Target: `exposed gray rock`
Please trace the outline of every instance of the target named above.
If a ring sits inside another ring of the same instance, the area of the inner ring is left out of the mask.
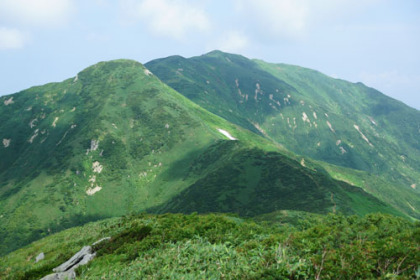
[[[45,257],[44,253],[42,251],[36,258],[35,263],[36,263],[44,259]]]
[[[94,246],[98,244],[103,242],[104,241],[108,241],[112,238],[110,237],[106,237],[104,238],[103,238],[93,243],[92,246]]]
[[[92,253],[92,249],[91,246],[85,246],[67,261],[59,266],[53,269],[55,273],[45,276],[40,280],[52,280],[71,279],[75,279],[76,276],[75,269],[81,265],[85,265],[86,264],[95,257],[95,253]]]
[[[81,265],[85,264],[95,257],[95,253],[92,253],[92,249],[91,246],[84,246],[83,248],[67,261],[59,266],[53,269],[54,272],[63,272],[67,271],[71,269],[74,269]]]
[[[42,278],[41,280],[64,280],[75,279],[76,277],[75,271],[72,268],[71,270],[64,272],[50,274]]]
[[[53,269],[54,273],[48,275],[39,280],[58,280],[71,279],[75,279],[76,277],[75,269],[80,266],[86,264],[95,257],[96,253],[92,251],[92,247],[90,246],[84,246],[81,250],[74,255],[67,261],[59,266]],[[104,241],[107,241],[111,239],[111,237],[105,237],[93,243],[92,246],[99,244]],[[45,258],[44,253],[40,253],[36,258],[36,262]]]

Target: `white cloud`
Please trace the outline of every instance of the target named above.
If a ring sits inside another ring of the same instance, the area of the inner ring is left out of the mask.
[[[209,49],[214,50],[212,49],[216,49],[227,52],[238,53],[243,52],[249,44],[249,41],[247,37],[243,34],[237,31],[231,31],[224,34],[220,37],[218,39],[216,43],[211,45],[211,47],[207,49]]]
[[[189,32],[196,31],[207,31],[210,27],[210,21],[204,10],[199,7],[193,5],[197,3],[193,1],[169,0],[145,0],[141,1],[127,0],[120,0],[122,11],[126,21],[130,21],[135,22],[139,20],[143,22],[157,35],[179,39],[184,38]]]
[[[264,35],[272,41],[277,38],[297,39],[302,37],[313,30],[316,26],[323,25],[334,25],[349,18],[357,16],[359,12],[383,0],[368,0],[357,2],[350,0],[261,0],[257,1],[253,0],[234,0],[236,14],[242,17],[244,23],[246,24],[256,32],[261,33],[257,36]]]
[[[23,47],[24,43],[25,40],[23,35],[19,30],[10,28],[0,27],[0,50],[14,49],[18,49]]]
[[[253,27],[271,36],[294,37],[298,36],[305,30],[308,13],[308,8],[304,1],[300,0],[261,0],[257,1],[251,0],[236,0],[236,11],[246,17],[247,21],[250,21],[253,25]]]
[[[74,9],[72,0],[0,0],[0,23],[9,25],[28,26],[56,27],[58,25],[65,23],[69,18]]]

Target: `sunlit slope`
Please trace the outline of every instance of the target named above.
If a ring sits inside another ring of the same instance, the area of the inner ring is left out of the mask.
[[[402,215],[401,213],[357,188],[332,179],[319,164],[315,164],[309,158],[305,161],[276,144],[207,111],[164,84],[140,63],[128,60],[118,60],[96,64],[82,71],[75,77],[66,81],[33,88],[1,98],[0,115],[0,137],[4,140],[0,151],[0,221],[1,253],[9,251],[53,232],[89,221],[143,211],[232,212],[250,216],[278,210],[294,209],[318,213],[337,212],[363,214],[377,211]],[[203,195],[210,190],[218,197],[214,208],[202,208],[214,202],[214,197],[208,195],[202,205],[193,203],[195,196],[185,195],[193,190],[203,190]],[[185,208],[172,208],[173,201],[180,201],[180,197],[185,197]],[[264,199],[261,195],[272,198]],[[251,204],[254,208],[248,211]]]
[[[32,240],[54,231],[89,220],[121,215],[133,211],[138,211],[162,203],[181,190],[187,183],[180,177],[174,177],[166,172],[180,157],[186,160],[177,166],[179,174],[189,166],[189,162],[203,149],[218,139],[227,139],[216,129],[223,128],[234,134],[234,126],[206,112],[162,83],[140,64],[133,61],[119,60],[95,65],[81,72],[74,78],[62,82],[29,89],[14,95],[3,97],[0,109],[0,133],[3,143],[0,149],[0,202],[2,249],[16,248],[26,240]]]
[[[389,202],[415,217],[420,217],[420,197],[419,193],[420,177],[420,112],[360,83],[352,83],[332,78],[316,71],[296,66],[268,63],[258,60],[251,60],[241,56],[215,51],[205,55],[188,59],[177,56],[151,61],[145,65],[162,80],[188,98],[212,112],[230,121],[282,145],[298,154],[332,164],[366,172],[378,177],[378,183],[366,187],[362,180],[354,180],[349,182],[364,188],[377,196],[384,197]],[[380,182],[387,182],[387,187],[383,189]],[[335,171],[330,175],[340,177]],[[347,169],[340,170],[345,173]]]

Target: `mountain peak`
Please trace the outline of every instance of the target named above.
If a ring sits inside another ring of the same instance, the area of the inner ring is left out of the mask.
[[[144,66],[139,62],[134,60],[126,59],[117,59],[113,60],[107,61],[102,61],[88,67],[84,69],[80,72],[78,73],[101,70],[102,71],[112,71],[119,68],[134,68],[139,67],[144,68]]]
[[[140,75],[144,75],[149,76],[153,73],[147,69],[144,65],[137,61],[128,59],[115,59],[117,60],[103,61],[95,64],[91,66],[86,68],[77,74],[75,78],[75,82],[79,80],[84,81],[94,78],[110,76],[117,77],[127,76],[125,77]]]
[[[239,58],[249,60],[249,59],[241,55],[237,54],[230,53],[221,51],[222,50],[214,50],[212,51],[207,53],[202,56],[207,57],[227,58],[225,59]]]

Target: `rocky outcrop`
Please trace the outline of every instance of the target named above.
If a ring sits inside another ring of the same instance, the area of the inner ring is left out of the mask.
[[[52,280],[71,279],[75,279],[76,277],[75,269],[80,266],[86,264],[95,257],[96,253],[93,251],[91,246],[84,246],[81,250],[74,255],[67,261],[59,266],[53,269],[54,273],[47,275],[40,280]],[[108,241],[111,237],[107,237],[93,243],[92,246],[104,241]]]
[[[44,253],[42,251],[36,258],[35,263],[36,263],[44,259],[45,257]]]

